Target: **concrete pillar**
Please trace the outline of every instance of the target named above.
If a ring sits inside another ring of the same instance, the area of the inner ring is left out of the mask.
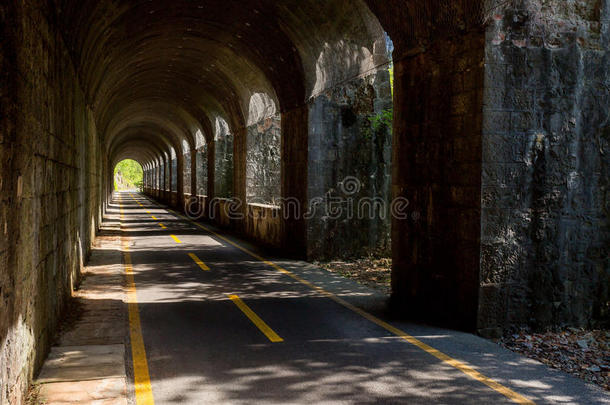
[[[156,195],[157,199],[161,199],[162,181],[162,177],[161,179],[162,174],[161,167],[162,162],[162,158],[161,157],[157,163],[157,176],[156,174],[157,180],[156,179],[157,190]]]
[[[299,257],[305,257],[307,246],[306,223],[302,216],[307,209],[307,173],[308,151],[308,106],[305,105],[291,111],[283,113],[281,127],[282,132],[281,143],[282,162],[281,167],[281,183],[282,197],[285,203],[283,209],[289,208],[294,200],[298,205],[300,213],[289,209],[283,216],[284,220],[282,228],[284,248],[291,253]]]
[[[184,210],[184,153],[178,153],[176,158],[177,160],[177,165],[176,172],[177,170],[176,180],[177,184],[176,185],[177,198],[176,199],[176,208],[180,210]]]
[[[392,304],[411,317],[470,331],[475,330],[478,301],[480,239],[482,100],[485,32],[481,30],[469,32],[446,41],[438,41],[419,55],[395,59],[392,192],[393,198],[408,201],[407,209],[395,212],[399,205],[395,203],[392,218]],[[466,75],[473,80],[467,89],[464,84]],[[400,48],[394,54],[400,56]]]
[[[161,197],[163,201],[163,202],[167,202],[168,177],[170,179],[171,181],[171,176],[168,176],[169,170],[168,172],[169,159],[166,158],[164,162],[163,169],[163,185]]]
[[[168,174],[167,179],[168,183],[167,190],[167,205],[172,205],[172,180],[174,169],[174,163],[172,158],[170,154],[167,166]]]

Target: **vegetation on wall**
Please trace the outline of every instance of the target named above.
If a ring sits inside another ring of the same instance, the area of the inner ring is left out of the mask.
[[[393,112],[393,108],[388,108],[381,111],[380,112],[369,117],[368,118],[373,133],[376,133],[381,130],[385,129],[392,130]]]
[[[124,190],[140,190],[143,182],[143,171],[141,165],[135,161],[130,159],[124,159],[115,166],[114,175],[114,189],[119,191]]]

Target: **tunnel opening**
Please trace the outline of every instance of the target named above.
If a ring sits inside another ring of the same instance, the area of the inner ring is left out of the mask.
[[[246,198],[248,204],[265,204],[278,206],[281,195],[281,115],[277,111],[275,102],[265,93],[255,93],[250,99],[248,111],[247,128],[246,179]]]
[[[378,26],[369,48],[360,48],[342,40],[333,47],[327,45],[317,59],[316,80],[310,100],[310,132],[308,138],[309,164],[309,192],[311,217],[308,221],[309,240],[307,256],[313,260],[356,259],[366,257],[380,257],[389,258],[391,254],[391,186],[393,106],[391,73],[392,69],[392,42],[387,34]],[[329,51],[335,47],[339,49],[339,56]],[[318,94],[324,86],[329,86],[326,91]]]
[[[209,194],[208,187],[208,149],[208,144],[205,139],[203,134],[199,128],[196,132],[196,180],[197,196],[201,197],[205,197]]]
[[[215,124],[215,131],[214,135],[215,149],[214,161],[215,169],[214,183],[215,197],[223,199],[228,199],[234,196],[233,182],[234,176],[234,137],[226,120],[221,117],[216,117]]]
[[[139,192],[142,191],[143,183],[143,174],[144,172],[142,166],[137,161],[130,159],[125,159],[116,164],[114,171],[114,191],[135,191]]]

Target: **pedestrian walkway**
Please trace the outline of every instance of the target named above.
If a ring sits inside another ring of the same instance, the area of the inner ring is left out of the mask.
[[[76,303],[74,310],[80,313],[77,321],[60,336],[58,344],[53,347],[35,383],[38,391],[38,398],[41,403],[58,405],[67,404],[126,405],[127,401],[125,354],[126,332],[126,318],[124,286],[124,274],[121,258],[120,226],[118,222],[112,222],[113,218],[108,217],[93,249],[90,261],[84,272],[84,279],[79,289],[74,292]]]

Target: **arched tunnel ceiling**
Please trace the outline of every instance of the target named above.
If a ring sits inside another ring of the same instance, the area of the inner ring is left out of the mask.
[[[143,138],[162,138],[153,149],[171,146],[180,154],[183,138],[191,148],[195,145],[195,134],[200,130],[209,141],[215,117],[224,117],[233,130],[246,124],[250,99],[254,94],[263,93],[270,97],[282,113],[304,104],[315,93],[387,61],[386,51],[379,48],[383,40],[383,30],[363,0],[243,0],[237,1],[215,0],[56,0],[59,25],[78,72],[88,102],[94,111],[97,127],[112,158],[136,150],[135,144],[142,145]]]

